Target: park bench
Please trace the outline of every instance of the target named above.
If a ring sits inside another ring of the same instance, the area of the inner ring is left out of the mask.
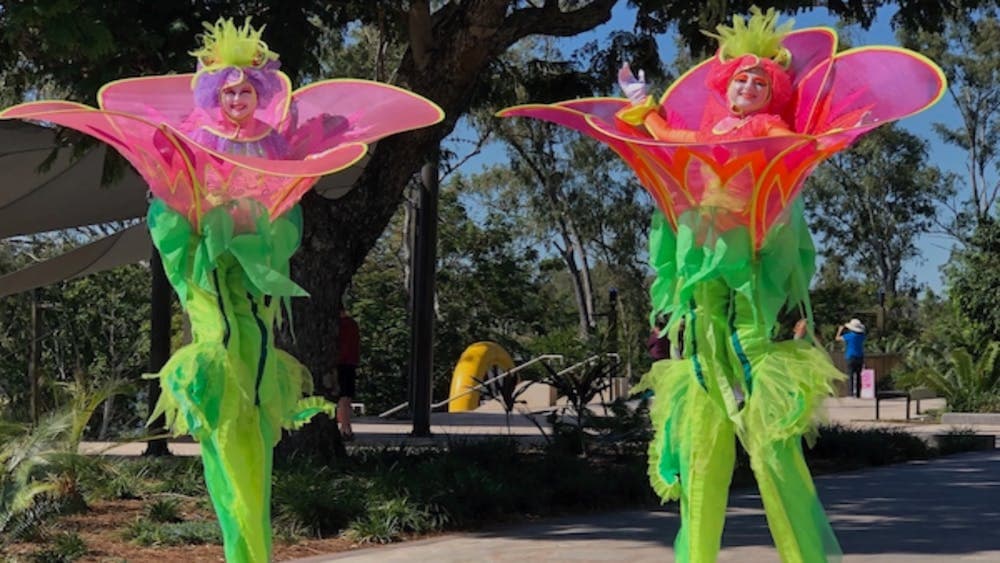
[[[916,401],[916,414],[921,415],[920,402],[923,399],[937,398],[937,395],[932,390],[925,388],[916,388],[909,391],[893,390],[877,390],[875,398],[875,412],[876,420],[880,419],[880,403],[882,400],[897,399],[906,399],[906,420],[910,420],[910,406],[911,400]]]

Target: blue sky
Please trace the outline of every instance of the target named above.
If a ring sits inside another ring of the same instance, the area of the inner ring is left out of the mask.
[[[900,125],[929,142],[929,161],[941,168],[965,177],[966,156],[961,150],[941,142],[931,128],[934,122],[953,122],[958,119],[958,113],[950,96],[945,96],[936,106],[918,115],[902,121]],[[905,267],[905,274],[914,276],[919,284],[928,286],[937,291],[942,288],[941,269],[947,259],[953,241],[942,235],[927,235],[920,240],[919,246],[923,255],[922,259],[909,262]],[[557,44],[567,55],[588,41],[604,42],[611,32],[632,29],[634,22],[634,12],[626,7],[626,2],[620,2],[614,10],[612,19],[606,24],[576,37],[560,40]],[[898,45],[889,23],[894,7],[882,8],[869,31],[854,27],[842,32],[855,45]],[[473,174],[484,166],[507,159],[501,147],[494,145],[484,150],[482,154],[466,163],[461,170],[464,174]],[[796,29],[815,26],[835,26],[837,19],[827,14],[824,8],[794,15]],[[658,41],[661,59],[665,62],[673,61],[677,51],[672,34],[666,34],[659,37]],[[451,140],[474,137],[466,127],[459,126]],[[468,145],[458,144],[453,146],[460,154],[468,149]]]

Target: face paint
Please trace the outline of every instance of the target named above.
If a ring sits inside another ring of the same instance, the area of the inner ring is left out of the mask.
[[[748,69],[737,72],[729,84],[727,95],[731,110],[735,113],[742,115],[747,115],[762,110],[769,103],[771,96],[771,90],[769,78],[761,69]]]
[[[226,86],[220,91],[220,105],[227,118],[239,125],[243,125],[251,120],[258,106],[258,97],[255,89],[247,80],[238,83]]]

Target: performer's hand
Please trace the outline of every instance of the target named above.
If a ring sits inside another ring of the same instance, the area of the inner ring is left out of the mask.
[[[637,78],[633,73],[627,61],[622,66],[618,74],[618,83],[623,93],[630,101],[634,105],[642,103],[648,95],[648,88],[645,79],[644,71],[640,69]]]

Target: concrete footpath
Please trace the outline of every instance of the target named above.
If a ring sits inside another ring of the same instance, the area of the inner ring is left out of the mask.
[[[1000,449],[816,478],[816,484],[845,554],[844,563],[904,562],[915,563],[966,561],[1000,562]],[[451,562],[492,561],[535,561],[598,562],[602,561],[661,562],[673,560],[672,542],[679,523],[674,504],[661,509],[581,515],[474,533],[447,535],[433,539],[299,560],[295,563],[319,563],[329,561],[371,562],[416,561]],[[768,532],[765,518],[756,490],[734,491],[728,513],[720,562],[758,563],[779,561]]]
[[[406,420],[381,419],[376,416],[355,417],[352,422],[356,440],[348,447],[395,446],[418,447],[430,446],[443,447],[454,441],[466,441],[511,436],[523,443],[545,443],[538,426],[547,434],[551,434],[551,427],[542,414],[534,416],[535,423],[519,413],[509,417],[493,408],[482,408],[474,412],[462,413],[431,413],[431,437],[411,437],[412,423]],[[824,406],[827,422],[855,428],[884,428],[904,431],[924,437],[962,430],[987,435],[1000,436],[1000,425],[973,424],[956,426],[930,422],[926,416],[917,416],[915,402],[911,409],[912,419],[906,420],[905,401],[883,401],[880,420],[875,420],[874,400],[840,397],[825,399]],[[147,446],[141,442],[83,442],[80,447],[80,453],[131,456],[141,454]],[[189,440],[171,440],[169,448],[174,455],[193,456],[200,455],[199,446]],[[940,409],[945,405],[942,399],[923,400],[922,409]]]

